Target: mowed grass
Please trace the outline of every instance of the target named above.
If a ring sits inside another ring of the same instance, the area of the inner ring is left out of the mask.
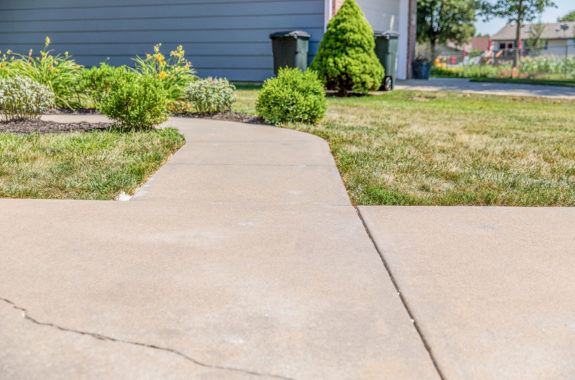
[[[139,132],[105,131],[23,135],[7,133],[0,133],[0,197],[25,198],[84,199],[109,200],[114,199],[122,192],[131,194],[155,171],[164,163],[168,156],[180,148],[184,143],[184,139],[176,129],[167,129]]]
[[[319,126],[289,125],[285,127],[315,134],[327,140],[330,144],[342,176],[352,200],[358,205],[490,205],[513,206],[575,206],[575,101],[554,99],[511,97],[439,92],[394,91],[380,95],[342,99],[329,97],[327,117]],[[256,90],[238,91],[237,112],[253,113],[257,94]]]

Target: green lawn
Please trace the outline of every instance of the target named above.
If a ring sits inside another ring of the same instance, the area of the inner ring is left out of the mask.
[[[319,126],[289,125],[285,127],[315,134],[327,140],[330,144],[341,174],[352,199],[358,205],[497,205],[520,206],[575,206],[575,101],[554,99],[509,97],[438,92],[395,91],[381,95],[343,99],[329,97],[327,117]],[[239,90],[235,111],[253,113],[258,90]]]
[[[184,138],[174,129],[159,130],[140,132],[101,131],[95,132],[20,135],[8,133],[0,133],[0,197],[25,198],[89,199],[115,199],[122,191],[130,194],[164,163],[168,156],[180,148],[184,143]]]
[[[568,87],[575,87],[575,80],[547,79],[540,79],[518,78],[515,79],[511,78],[473,78],[470,82],[481,82],[504,83],[524,84],[541,85],[546,85]]]

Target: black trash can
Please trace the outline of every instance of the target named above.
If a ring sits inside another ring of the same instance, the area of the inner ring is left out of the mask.
[[[303,71],[307,70],[308,58],[309,42],[310,34],[303,31],[291,31],[286,32],[279,32],[271,34],[272,45],[274,61],[274,71],[277,76],[279,69],[284,67],[297,68]]]
[[[397,62],[398,40],[399,34],[391,32],[376,32],[374,35],[376,44],[375,48],[375,52],[380,62],[385,70],[385,75],[380,90],[389,91],[393,90],[395,83],[397,67]]]
[[[428,61],[424,60],[415,60],[413,63],[412,67],[413,75],[413,79],[420,79],[429,80],[430,76],[431,66]]]

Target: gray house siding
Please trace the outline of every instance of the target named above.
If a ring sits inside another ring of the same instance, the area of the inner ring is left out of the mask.
[[[0,5],[0,49],[27,53],[31,49],[37,51],[43,47],[45,37],[49,36],[52,41],[51,47],[58,52],[68,51],[81,64],[89,66],[105,61],[115,65],[130,64],[132,56],[149,54],[155,44],[161,42],[165,55],[181,43],[200,76],[210,76],[226,77],[232,80],[255,81],[263,80],[273,75],[273,61],[269,34],[277,31],[301,29],[311,34],[310,49],[312,58],[323,35],[324,21],[324,0],[122,0],[1,0]]]

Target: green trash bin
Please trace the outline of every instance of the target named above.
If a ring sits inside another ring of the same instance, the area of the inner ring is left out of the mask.
[[[271,34],[272,45],[274,61],[274,73],[277,75],[280,68],[287,67],[294,68],[298,68],[303,71],[307,70],[308,58],[309,42],[310,34],[303,31],[289,31],[287,32],[279,32]]]
[[[396,74],[397,60],[398,40],[399,34],[390,32],[376,32],[374,35],[376,44],[375,51],[378,58],[385,70],[385,76],[380,90],[389,91],[393,90],[395,84]]]

